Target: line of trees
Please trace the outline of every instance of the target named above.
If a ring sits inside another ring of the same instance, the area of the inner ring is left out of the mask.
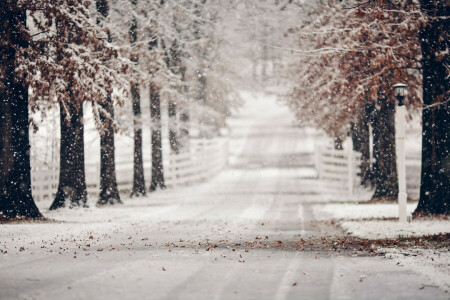
[[[407,107],[411,114],[422,113],[422,162],[420,199],[415,215],[448,214],[450,210],[450,152],[449,129],[450,65],[449,52],[450,4],[445,1],[421,1],[417,0],[387,1],[366,0],[345,1],[329,0],[323,2],[310,12],[309,18],[301,25],[288,31],[297,36],[300,48],[291,50],[299,54],[299,58],[293,70],[296,82],[288,101],[297,114],[298,119],[322,129],[335,139],[335,147],[340,149],[342,141],[348,133],[353,140],[354,148],[362,153],[362,184],[375,186],[372,202],[397,200],[398,188],[396,164],[394,119],[396,100],[393,94],[393,85],[399,82],[408,84]],[[370,159],[369,124],[372,129],[373,139],[373,163]]]
[[[220,64],[220,53],[215,47],[217,37],[207,29],[219,20],[217,12],[221,9],[219,1],[109,0],[84,1],[78,0],[4,0],[0,5],[0,127],[2,134],[0,141],[0,217],[7,218],[25,217],[30,218],[43,217],[34,203],[31,189],[29,123],[34,113],[44,112],[49,106],[58,105],[60,113],[60,169],[58,189],[50,209],[87,205],[84,140],[83,103],[90,102],[100,136],[100,188],[97,206],[121,203],[116,176],[114,139],[117,132],[129,126],[134,134],[134,172],[131,196],[145,195],[146,189],[142,154],[142,125],[145,118],[151,117],[152,169],[150,191],[165,187],[164,181],[161,134],[161,101],[167,101],[170,124],[170,148],[175,153],[186,151],[188,144],[190,111],[200,112],[201,120],[208,119],[207,132],[217,133],[223,112],[212,105],[225,95],[224,103],[228,110],[228,83],[214,75],[213,64]],[[150,109],[146,115],[141,110],[141,88],[147,86],[150,94]],[[124,118],[115,108],[131,104],[133,117]],[[132,123],[120,122],[121,119],[131,119]],[[202,76],[197,75],[201,67]]]

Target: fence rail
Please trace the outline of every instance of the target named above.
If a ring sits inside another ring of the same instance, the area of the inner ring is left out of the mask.
[[[336,150],[331,143],[315,143],[315,167],[317,171],[319,179],[325,182],[327,189],[333,192],[349,194],[352,195],[360,184],[360,175],[361,153],[354,151],[348,151],[352,148],[351,139],[347,139],[343,150]],[[413,199],[418,199],[420,191],[420,179],[421,165],[420,158],[416,156],[406,157],[406,174],[407,192],[408,196]]]
[[[187,150],[178,154],[172,153],[163,153],[163,162],[165,182],[167,187],[184,186],[207,180],[219,172],[226,166],[228,158],[228,140],[225,136],[212,139],[191,139],[189,147]],[[31,175],[32,179],[32,190],[35,200],[38,201],[54,197],[57,190],[59,175],[59,167],[36,162],[33,162]],[[116,174],[119,192],[123,193],[127,193],[131,192],[133,183],[133,163],[132,159],[128,161],[116,161]],[[90,196],[97,196],[99,191],[100,173],[100,163],[85,163],[87,191]],[[151,174],[151,160],[144,158],[144,174]]]

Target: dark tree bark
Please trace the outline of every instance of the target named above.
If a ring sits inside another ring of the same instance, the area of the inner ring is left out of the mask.
[[[415,211],[414,215],[443,214],[448,214],[450,210],[450,111],[448,100],[450,93],[450,85],[446,68],[450,63],[448,54],[443,59],[436,56],[438,52],[446,50],[450,46],[448,30],[450,23],[448,17],[450,13],[450,4],[446,1],[427,1],[421,0],[421,9],[424,14],[432,18],[420,33],[420,37],[422,53],[423,83],[423,102],[425,106],[422,115],[422,162],[420,196],[419,204]],[[430,107],[426,107],[440,102],[444,103]]]
[[[175,102],[173,101],[169,101],[168,107],[169,125],[169,139],[171,150],[174,153],[178,154],[179,152],[178,136],[177,115],[177,106]]]
[[[396,162],[395,141],[395,105],[392,101],[382,98],[379,102],[379,109],[375,111],[373,132],[374,136],[374,158],[376,162],[373,168],[374,182],[376,186],[375,191],[372,197],[372,202],[381,201],[393,201],[397,200],[398,194],[398,179]]]
[[[205,75],[203,71],[199,69],[198,74],[199,87],[198,96],[198,100],[202,105],[206,105],[207,100],[206,95],[206,90],[207,80]]]
[[[180,133],[178,143],[180,152],[181,151],[189,151],[189,120],[190,122],[189,113],[189,108],[184,106],[181,110],[180,115]]]
[[[36,218],[42,217],[32,197],[30,155],[28,108],[28,87],[15,80],[14,73],[16,64],[15,57],[16,51],[14,47],[28,47],[28,40],[21,34],[20,27],[26,25],[26,11],[13,9],[17,6],[17,1],[7,1],[0,4],[0,26],[1,40],[3,45],[0,49],[0,55],[6,68],[6,76],[3,83],[5,88],[0,95],[0,128],[1,132],[0,145],[0,217],[9,218],[21,217]]]
[[[143,159],[142,142],[142,127],[140,95],[140,91],[138,83],[133,82],[129,85],[131,85],[131,89],[132,103],[134,119],[134,152],[133,185],[131,195],[131,197],[136,196],[138,197],[146,194],[144,171]],[[133,18],[130,25],[129,34],[131,44],[137,43],[137,20]],[[139,58],[134,54],[131,59],[131,60],[137,63]],[[131,3],[136,6],[137,0],[132,0]]]
[[[116,178],[115,157],[114,134],[114,128],[111,121],[114,117],[114,108],[109,95],[106,103],[101,106],[107,111],[111,118],[106,117],[103,115],[100,116],[103,126],[103,133],[100,137],[100,156],[101,160],[100,179],[100,191],[97,205],[118,204],[122,203],[120,197]]]
[[[185,150],[188,145],[188,135],[189,137],[188,127],[189,115],[187,109],[182,108],[178,109],[178,105],[174,102],[170,100],[169,105],[169,137],[172,151],[178,154],[181,151]],[[186,68],[182,60],[183,51],[181,46],[176,39],[172,45],[169,52],[169,67],[173,73],[181,76],[181,80],[184,84],[179,91],[181,93],[187,93],[186,78]],[[177,121],[177,116],[178,110],[179,111],[179,125]],[[177,27],[177,32],[180,33],[181,29]]]
[[[178,136],[177,111],[177,106],[176,102],[171,99],[168,104],[169,129],[169,140],[170,148],[173,153],[177,154],[179,153]],[[179,47],[177,41],[175,40],[172,45],[169,51],[165,51],[166,60],[167,66],[173,74],[180,74],[181,62],[180,52],[178,48]],[[166,49],[164,42],[163,44],[163,48]]]
[[[86,206],[87,196],[85,169],[84,138],[83,109],[82,104],[68,103],[65,104],[61,103],[60,106],[61,137],[60,156],[60,167],[59,184],[55,198],[50,208],[52,210],[63,207],[69,204],[69,207],[80,206]]]
[[[100,136],[100,161],[101,165],[100,172],[100,190],[97,204],[98,206],[119,204],[122,203],[120,197],[116,178],[114,134],[115,134],[112,122],[114,118],[114,107],[112,103],[111,96],[108,94],[105,102],[100,104],[105,111],[109,114],[109,117],[102,114],[100,114],[100,118],[103,125],[103,132]],[[105,18],[108,16],[109,8],[107,0],[96,0],[97,11]],[[112,41],[108,31],[108,42]]]
[[[139,87],[137,83],[131,85],[131,92],[133,104],[134,124],[134,161],[133,182],[133,186],[132,190],[131,197],[145,195],[146,193],[144,173],[143,159],[142,144],[142,124],[141,115],[140,96]]]
[[[161,189],[165,189],[162,154],[161,124],[160,94],[157,88],[152,84],[150,84],[150,108],[152,123],[152,133],[151,137],[152,149],[152,176],[151,180],[150,191],[155,191],[159,185]]]
[[[189,126],[190,122],[189,107],[185,105],[181,107],[180,112],[180,121],[179,138],[178,142],[179,148],[179,150],[184,151],[189,151]],[[186,68],[182,66],[181,70],[182,82],[185,83],[186,81]],[[184,91],[186,94],[187,92],[187,87],[185,84]]]
[[[11,106],[10,99],[12,97],[5,96],[6,91],[2,91],[0,95],[0,131],[2,134],[0,137],[0,186],[2,189],[2,194],[4,193],[3,189],[8,181],[8,177],[13,167],[14,157],[13,147],[12,142],[12,118],[10,106]],[[7,86],[11,85],[7,83]]]
[[[197,75],[199,83],[198,98],[198,102],[201,107],[206,107],[207,103],[206,89],[207,81],[207,80],[203,71],[204,70],[197,70],[198,74]],[[209,117],[204,111],[200,113],[198,121],[199,123],[200,132],[199,133],[200,137],[205,138],[210,136],[209,132],[208,132],[210,125],[211,127],[211,122]]]
[[[365,186],[370,185],[371,172],[370,149],[370,138],[369,125],[370,121],[369,114],[368,104],[364,103],[358,107],[358,118],[354,124],[352,124],[352,137],[354,150],[361,153],[361,163],[360,167],[361,171],[361,184]]]
[[[338,135],[334,137],[334,149],[337,150],[343,150],[343,142],[344,140],[343,136]]]
[[[69,100],[65,102],[60,102],[60,164],[58,189],[52,204],[49,210],[54,210],[68,205],[70,207],[83,206],[87,206],[87,194],[85,170],[84,135],[83,104],[78,102],[72,89],[72,85],[75,81],[75,75],[72,71],[67,74],[68,85],[67,89]],[[69,22],[68,27],[68,43],[72,43],[79,44],[78,33],[77,27],[73,24]],[[57,34],[65,34],[63,29],[56,19],[56,28]],[[63,54],[59,50],[56,58],[59,63]],[[69,10],[74,9],[70,5]]]

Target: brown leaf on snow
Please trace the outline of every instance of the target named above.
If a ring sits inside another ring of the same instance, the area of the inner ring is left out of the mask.
[[[209,244],[206,249],[206,251],[213,251],[215,247],[216,249],[217,247],[217,245],[213,244]]]

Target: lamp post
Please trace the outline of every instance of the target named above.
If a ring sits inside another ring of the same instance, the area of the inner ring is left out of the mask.
[[[399,214],[399,222],[407,222],[406,209],[407,200],[406,185],[406,178],[405,155],[405,125],[406,109],[403,102],[406,92],[406,84],[398,83],[393,86],[394,92],[394,96],[398,99],[398,104],[396,107],[396,114],[395,119],[396,129],[397,165],[399,194],[398,192]]]

